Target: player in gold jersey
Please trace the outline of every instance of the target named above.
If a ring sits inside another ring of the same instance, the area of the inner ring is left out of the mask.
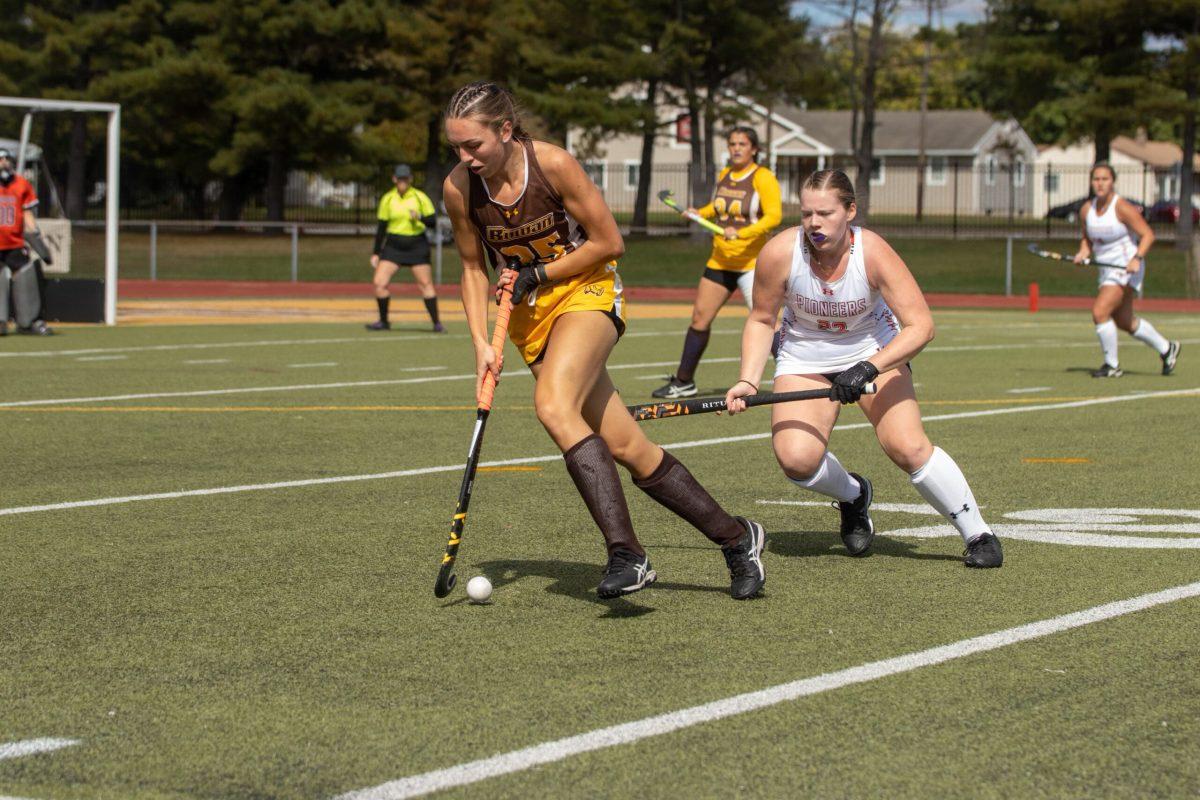
[[[782,220],[781,191],[777,180],[769,168],[756,164],[759,147],[757,134],[753,128],[740,126],[732,129],[727,138],[729,162],[719,175],[713,201],[699,209],[687,209],[707,219],[715,219],[724,229],[724,236],[713,236],[713,249],[698,287],[679,367],[666,384],[653,392],[654,397],[671,398],[689,397],[697,394],[694,373],[709,340],[711,323],[736,288],[740,288],[747,305],[752,308],[752,287],[757,256],[773,230]]]
[[[477,361],[477,395],[488,370],[499,377],[500,355],[492,349],[487,332],[488,262],[496,270],[515,257],[523,267],[502,271],[498,286],[513,285],[513,309],[508,334],[535,376],[534,404],[538,419],[564,454],[565,465],[607,543],[608,563],[597,591],[601,598],[619,597],[645,587],[657,577],[634,532],[615,463],[622,464],[642,491],[698,528],[722,548],[731,573],[731,595],[739,600],[759,593],[765,580],[761,559],[766,536],[760,524],[729,515],[673,456],[649,441],[620,400],[605,366],[608,356],[624,329],[624,304],[616,261],[624,252],[623,239],[602,196],[575,158],[560,148],[525,136],[511,94],[492,82],[464,85],[447,104],[445,132],[460,161],[445,181],[444,197],[462,262],[462,297]]]

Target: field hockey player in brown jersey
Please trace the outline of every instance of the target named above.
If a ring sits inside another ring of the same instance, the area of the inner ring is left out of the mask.
[[[493,351],[487,334],[488,265],[498,270],[513,257],[523,264],[519,270],[503,269],[497,283],[513,288],[509,336],[535,377],[534,406],[539,420],[563,453],[566,466],[605,540],[609,560],[597,591],[601,598],[614,598],[642,589],[657,578],[633,530],[616,463],[626,467],[639,489],[699,529],[722,549],[731,575],[731,595],[738,600],[759,594],[765,580],[761,559],[766,537],[759,524],[727,513],[678,460],[648,439],[621,402],[606,368],[607,358],[625,328],[624,301],[616,260],[624,253],[623,239],[601,195],[575,158],[559,147],[529,138],[522,130],[514,100],[505,89],[486,81],[462,87],[448,103],[445,122],[446,137],[461,160],[445,181],[444,198],[463,265],[462,296],[477,361],[477,392],[489,370],[499,377],[500,353]]]

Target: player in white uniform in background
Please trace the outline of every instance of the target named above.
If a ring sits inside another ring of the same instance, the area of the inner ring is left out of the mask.
[[[1003,559],[1001,545],[983,520],[969,485],[952,457],[930,443],[923,428],[908,362],[934,337],[934,324],[923,294],[903,261],[879,235],[850,225],[856,213],[853,185],[842,170],[823,170],[808,177],[801,190],[802,225],[783,232],[767,244],[758,257],[753,306],[744,330],[739,381],[725,395],[730,414],[745,411],[744,397],[755,393],[770,352],[777,312],[785,307],[773,389],[784,392],[832,386],[841,403],[859,402],[886,455],[907,474],[920,495],[958,530],[966,544],[965,565],[972,567],[1000,567]],[[841,406],[817,400],[773,405],[772,438],[775,454],[785,474],[795,484],[835,499],[841,512],[841,538],[852,556],[867,553],[875,533],[869,514],[873,488],[867,479],[846,470],[827,446]],[[862,395],[862,387],[873,380],[878,386],[876,395]]]
[[[1083,234],[1079,250],[1073,259],[1077,264],[1090,257],[1096,262],[1119,265],[1125,268],[1100,268],[1098,278],[1099,288],[1092,313],[1104,359],[1103,365],[1092,373],[1093,377],[1119,377],[1124,374],[1119,365],[1117,328],[1123,330],[1152,348],[1162,359],[1162,375],[1170,375],[1174,370],[1180,349],[1179,341],[1168,341],[1146,320],[1135,317],[1133,311],[1134,293],[1141,294],[1146,272],[1145,256],[1155,240],[1153,231],[1132,204],[1114,193],[1116,175],[1111,165],[1100,161],[1091,169],[1090,180],[1094,197],[1081,208]]]

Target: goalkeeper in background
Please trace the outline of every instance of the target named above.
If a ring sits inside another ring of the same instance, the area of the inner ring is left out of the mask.
[[[436,228],[436,214],[434,205],[428,196],[413,185],[413,172],[408,164],[399,164],[393,171],[394,188],[381,198],[377,215],[379,222],[370,264],[374,271],[374,287],[379,313],[378,321],[366,325],[368,330],[379,331],[390,330],[388,312],[390,300],[389,284],[401,266],[410,267],[417,283],[433,325],[433,331],[439,333],[446,331],[440,322],[430,260],[430,245],[424,234],[427,228]]]
[[[15,318],[18,333],[38,335],[51,335],[52,331],[42,318],[43,306],[40,282],[37,266],[29,254],[29,247],[47,264],[53,263],[50,252],[38,230],[34,210],[38,203],[34,189],[27,180],[16,172],[16,160],[9,150],[0,148],[0,336],[7,335],[9,318]]]

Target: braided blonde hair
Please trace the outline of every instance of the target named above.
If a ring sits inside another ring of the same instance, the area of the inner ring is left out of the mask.
[[[445,119],[456,119],[473,118],[493,129],[499,131],[505,121],[511,122],[514,138],[529,138],[520,121],[520,107],[510,92],[496,83],[487,81],[477,81],[461,87],[452,97],[447,105],[445,112]]]

